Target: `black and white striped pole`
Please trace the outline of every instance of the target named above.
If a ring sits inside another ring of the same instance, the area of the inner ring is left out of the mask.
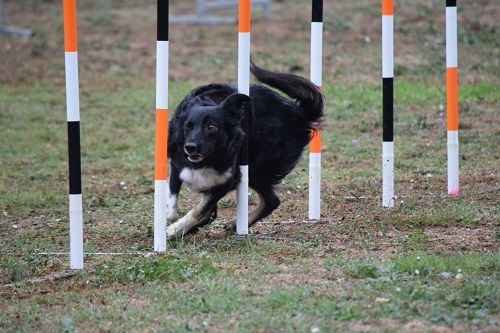
[[[67,117],[68,141],[69,177],[69,207],[70,241],[70,269],[83,269],[83,219],[82,196],[81,171],[80,134],[80,116],[79,93],[78,62],[77,29],[76,4],[76,0],[63,0],[64,40],[65,53],[66,95]]]
[[[382,159],[382,205],[387,208],[394,207],[394,138],[393,121],[394,117],[393,112],[393,73],[394,61],[393,38],[393,0],[382,0],[382,71],[383,93],[383,136]]]

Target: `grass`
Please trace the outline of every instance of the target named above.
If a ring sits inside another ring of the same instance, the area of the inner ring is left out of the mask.
[[[93,276],[83,277],[79,283],[78,291],[61,291],[54,294],[36,296],[35,302],[21,301],[6,301],[7,306],[21,315],[32,313],[30,317],[52,318],[57,320],[50,322],[43,318],[41,324],[43,329],[62,329],[70,323],[76,327],[89,320],[97,323],[97,328],[116,330],[139,328],[145,321],[155,329],[186,332],[199,329],[248,331],[265,329],[274,330],[309,330],[315,325],[323,329],[338,328],[350,321],[363,320],[368,321],[383,317],[388,319],[404,321],[417,315],[422,319],[438,325],[461,322],[466,319],[473,328],[473,320],[481,320],[497,313],[500,292],[496,283],[499,254],[435,255],[419,252],[400,256],[391,260],[331,258],[326,263],[326,276],[333,270],[341,269],[347,277],[334,280],[327,280],[319,285],[312,283],[306,285],[289,280],[277,288],[265,286],[265,282],[281,273],[274,271],[256,273],[251,271],[255,269],[263,262],[247,263],[249,270],[238,274],[231,270],[221,270],[216,273],[203,255],[193,262],[193,256],[184,257],[166,275],[144,276],[138,279],[130,279],[128,271],[141,267],[147,272],[157,272],[156,267],[177,261],[173,257],[136,259],[132,266],[127,258],[122,262],[106,267],[106,271],[99,269]],[[187,276],[177,272],[177,267],[182,271],[189,266],[199,273]],[[60,311],[61,303],[72,304],[70,312]],[[50,316],[37,315],[41,307],[48,311]],[[21,330],[30,328],[29,322],[20,323]],[[219,259],[216,254],[210,254],[210,261]],[[96,281],[102,289],[95,295]],[[456,278],[457,272],[462,272],[463,278]],[[167,287],[171,282],[176,282],[175,287]],[[108,283],[103,285],[103,277]],[[264,262],[270,259],[261,258]]]
[[[486,206],[482,206],[479,202],[477,205],[464,202],[451,207],[449,205],[436,203],[434,206],[422,209],[418,209],[418,204],[414,203],[410,203],[402,206],[398,212],[385,218],[386,223],[394,225],[407,225],[415,227],[444,226],[457,222],[464,226],[472,226],[481,220],[482,216],[488,216],[492,207]]]
[[[425,233],[425,232],[421,230],[417,230],[401,236],[398,241],[403,250],[423,250],[430,240],[430,236]]]
[[[208,259],[204,257],[200,258],[173,256],[168,256],[164,258],[138,258],[132,257],[121,260],[116,260],[107,262],[96,267],[96,285],[108,284],[112,282],[126,283],[127,282],[161,281],[174,282],[186,282],[199,275],[209,277],[216,274],[217,270]]]
[[[472,227],[498,217],[498,209],[486,203],[471,202],[469,197],[452,202],[438,197],[435,204],[422,206],[421,200],[409,200],[390,213],[379,213],[381,235],[389,228],[405,226],[414,229],[401,233],[394,241],[400,255],[392,259],[358,257],[351,258],[343,254],[324,260],[327,273],[321,272],[307,258],[318,254],[326,243],[320,238],[305,238],[289,245],[271,241],[204,242],[194,243],[182,241],[172,244],[172,255],[135,258],[131,255],[111,259],[88,257],[96,273],[79,277],[73,282],[60,284],[61,290],[54,295],[34,294],[35,303],[13,298],[2,301],[1,327],[9,332],[13,312],[31,320],[14,319],[20,330],[30,331],[36,323],[45,330],[73,331],[90,319],[99,330],[119,330],[138,328],[147,323],[153,329],[185,332],[199,329],[248,331],[265,330],[306,331],[314,327],[322,329],[349,327],[353,323],[375,321],[382,317],[401,323],[416,317],[434,325],[473,325],[475,320],[491,317],[498,309],[497,254],[443,255],[412,251],[425,251],[433,241],[425,229],[453,225]],[[4,139],[20,144],[2,147],[1,153],[9,162],[9,167],[2,163],[1,210],[6,217],[16,217],[22,232],[5,241],[1,275],[5,282],[21,283],[24,279],[64,268],[66,259],[38,256],[37,251],[62,251],[66,246],[66,159],[64,110],[61,94],[53,89],[37,86],[15,91],[3,88],[0,92],[6,112],[2,113]],[[146,161],[152,161],[153,115],[151,109],[152,91],[125,88],[111,94],[94,94],[82,97],[82,150],[84,199],[87,215],[85,247],[87,251],[149,251],[152,232],[150,221],[152,202],[151,189],[152,168]],[[324,169],[324,176],[338,182],[340,187],[333,190],[331,204],[338,205],[336,197],[355,193],[354,202],[377,195],[376,171],[378,142],[374,137],[379,131],[379,86],[354,85],[349,87],[326,85],[325,90],[328,100],[329,119],[324,144],[335,148],[324,153],[337,167]],[[398,148],[400,156],[413,155],[413,172],[396,174],[399,183],[414,179],[412,186],[434,187],[428,176],[441,177],[445,166],[427,166],[442,153],[436,150],[425,151],[419,140],[409,140]],[[438,105],[441,94],[439,87],[402,81],[395,92],[401,102],[422,109]],[[400,135],[410,137],[416,129],[438,137],[443,125],[437,117],[424,117],[405,111],[396,119],[396,127],[408,129]],[[463,86],[463,103],[484,105],[486,109],[498,99],[497,92],[486,83],[478,87]],[[282,186],[292,196],[307,186],[304,160]],[[361,239],[360,248],[369,249],[375,247],[376,239],[359,230],[360,222],[343,230]],[[266,280],[287,274],[291,265],[295,275],[303,276],[304,284],[283,277],[266,288]],[[47,234],[25,226],[33,221],[34,216],[49,227]],[[175,104],[189,88],[180,83],[171,94]],[[230,211],[222,214],[222,220],[235,208],[234,199],[227,198],[221,207]],[[320,275],[321,283],[308,283],[308,269]],[[181,212],[196,198],[184,192]],[[274,256],[282,257],[286,256],[278,267],[271,261]],[[37,106],[21,96],[28,95],[38,101]],[[494,150],[493,143],[483,142],[482,146]],[[40,122],[51,125],[34,127],[30,124]],[[43,165],[43,168],[25,168],[29,165]],[[17,169],[27,169],[26,173],[19,175]],[[356,170],[348,170],[347,165],[356,165]],[[211,233],[210,226],[200,233]],[[111,238],[105,230],[114,230]],[[70,307],[58,305],[68,303],[75,304]],[[3,231],[13,226],[3,225]],[[403,160],[398,168],[405,168]],[[19,253],[19,258],[8,253]]]
[[[457,273],[463,272],[467,274],[490,275],[495,275],[498,271],[499,260],[500,256],[498,253],[478,254],[448,255],[427,255],[419,253],[412,253],[396,259],[394,263],[394,268],[396,272],[403,273],[412,273],[418,270],[423,275],[428,275],[434,273],[446,272]]]

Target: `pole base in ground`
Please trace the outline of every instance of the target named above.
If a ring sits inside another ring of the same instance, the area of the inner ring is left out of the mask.
[[[84,269],[83,254],[83,219],[82,198],[82,194],[69,194],[69,205],[70,227],[70,269]]]
[[[165,180],[155,180],[154,207],[154,251],[159,252],[166,252],[166,208],[167,190],[168,182]]]
[[[448,174],[448,194],[451,196],[457,196],[460,194],[459,183],[459,144],[458,131],[447,131],[447,152]]]
[[[309,220],[320,220],[320,209],[321,191],[320,185],[321,179],[321,153],[310,153],[309,156],[309,205],[308,216]]]
[[[237,191],[237,200],[238,204],[237,209],[237,220],[236,231],[237,235],[241,236],[248,235],[248,189],[249,191],[248,182],[248,165],[241,165],[240,168],[241,175],[241,179]]]
[[[394,142],[383,142],[382,163],[383,182],[382,187],[382,205],[386,208],[390,208],[394,207]]]

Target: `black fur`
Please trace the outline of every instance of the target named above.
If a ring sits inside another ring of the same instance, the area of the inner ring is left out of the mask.
[[[265,86],[258,84],[250,85],[250,97],[238,93],[235,87],[225,84],[211,84],[200,87],[190,92],[178,106],[169,126],[168,154],[171,161],[169,188],[171,194],[178,195],[182,182],[180,174],[184,168],[192,169],[211,168],[222,174],[230,169],[232,174],[226,181],[211,188],[199,189],[205,196],[203,203],[193,213],[198,221],[196,227],[206,223],[216,211],[217,201],[230,191],[236,188],[241,176],[238,166],[238,153],[245,135],[241,125],[243,119],[246,114],[250,117],[249,144],[249,184],[260,196],[261,204],[249,218],[250,224],[265,217],[278,207],[280,202],[273,189],[296,165],[304,148],[310,141],[312,132],[319,128],[323,116],[324,100],[320,89],[307,79],[291,74],[270,72],[259,67],[252,63],[251,71],[258,80],[283,92],[292,99],[286,98]]]

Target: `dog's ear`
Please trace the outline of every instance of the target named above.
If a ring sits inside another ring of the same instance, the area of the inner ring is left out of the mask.
[[[221,107],[225,114],[233,116],[230,118],[232,118],[239,122],[244,118],[247,109],[250,105],[251,99],[250,97],[244,94],[234,93],[229,96],[222,102]]]
[[[224,100],[221,105],[222,110],[226,116],[226,121],[229,129],[230,137],[228,144],[228,151],[232,154],[237,154],[240,149],[242,143],[245,136],[245,133],[241,125],[241,123],[250,107],[251,98],[245,94],[233,93]]]
[[[202,99],[198,96],[195,96],[187,102],[185,106],[185,109],[188,109],[196,105],[202,105],[203,103]]]

